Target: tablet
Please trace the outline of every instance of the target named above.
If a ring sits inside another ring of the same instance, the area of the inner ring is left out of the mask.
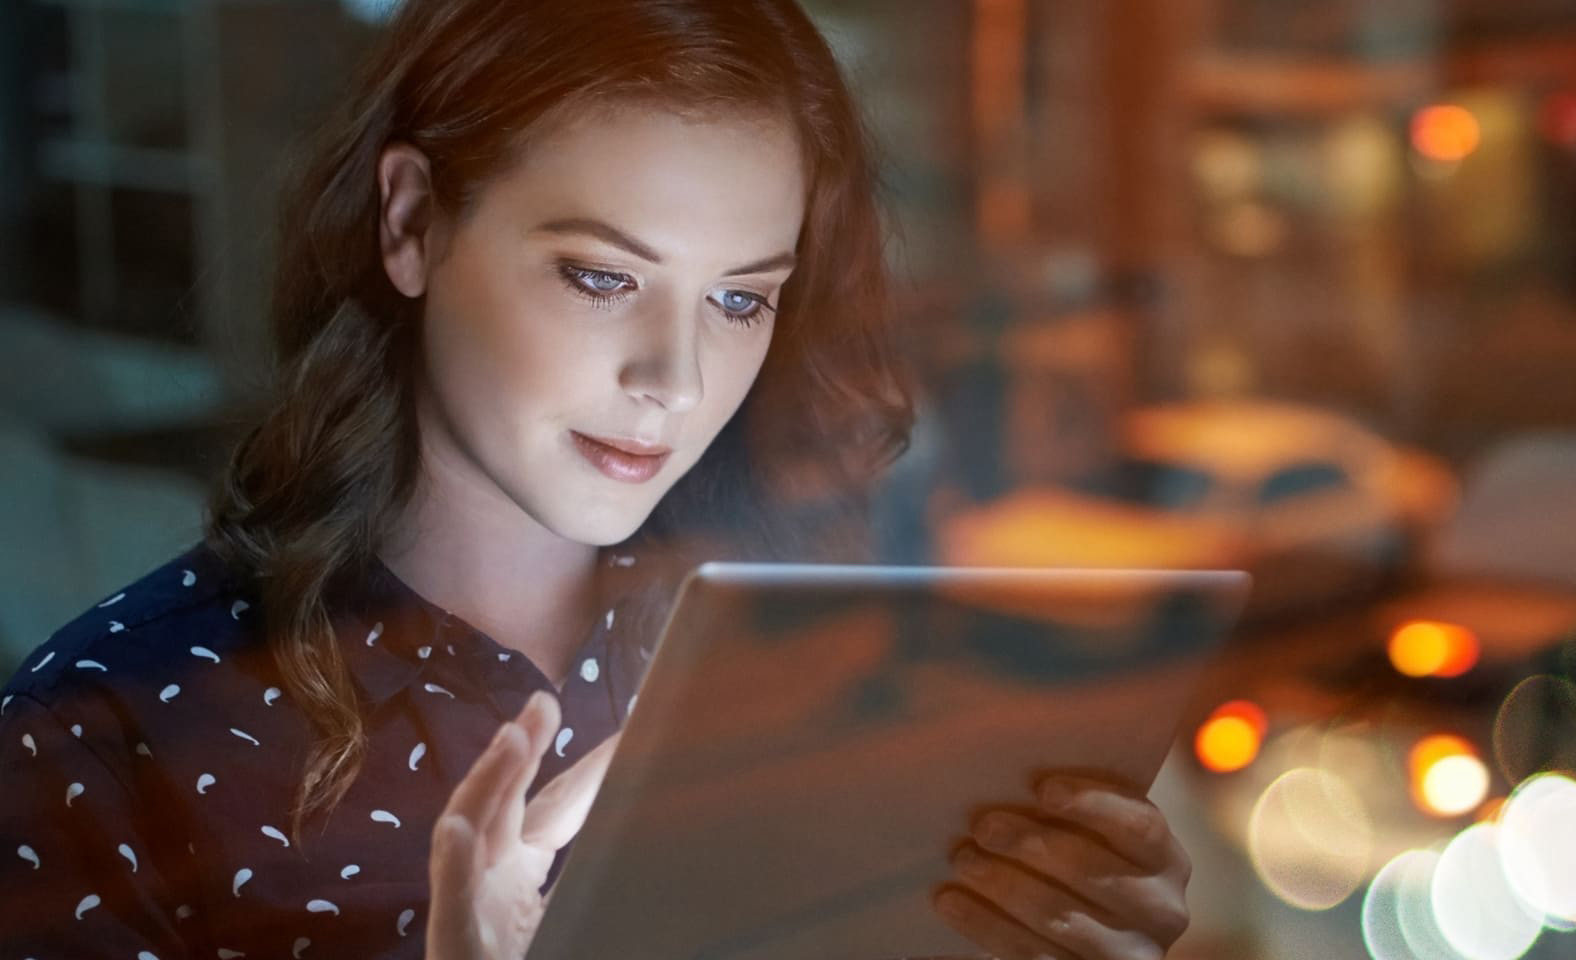
[[[1099,773],[1147,790],[1167,753],[1199,670],[1227,634],[1244,601],[1249,578],[1238,571],[1175,572],[798,565],[706,564],[686,578],[600,792],[564,864],[529,956],[533,960],[610,957],[625,960],[874,960],[979,952],[933,913],[930,893],[951,876],[948,857],[978,811],[991,806],[1030,808],[1036,776],[1053,768]]]

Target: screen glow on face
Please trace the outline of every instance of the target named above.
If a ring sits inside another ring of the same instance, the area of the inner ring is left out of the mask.
[[[535,140],[522,163],[488,185],[470,215],[456,223],[428,277],[423,349],[430,427],[424,422],[424,446],[441,445],[455,475],[490,486],[557,535],[585,543],[617,543],[638,528],[665,492],[695,463],[747,395],[769,348],[782,286],[791,274],[804,207],[805,184],[797,141],[785,123],[749,118],[694,119],[661,110],[603,109],[570,120]]]

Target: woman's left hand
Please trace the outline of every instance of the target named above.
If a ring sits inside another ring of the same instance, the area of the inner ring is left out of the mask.
[[[1190,861],[1158,809],[1148,800],[1085,777],[1052,775],[1039,783],[1035,816],[1002,809],[987,811],[973,823],[972,836],[953,856],[955,884],[940,890],[934,905],[948,924],[1002,960],[1158,960],[1181,935],[1190,921],[1184,893],[1191,871]]]

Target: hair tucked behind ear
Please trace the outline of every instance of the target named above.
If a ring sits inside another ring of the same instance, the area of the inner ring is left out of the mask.
[[[256,580],[268,644],[290,691],[317,729],[293,812],[293,829],[341,800],[362,763],[365,735],[354,687],[338,649],[327,600],[336,586],[367,575],[371,561],[414,494],[420,470],[415,405],[422,304],[399,295],[384,272],[379,244],[377,162],[384,147],[398,139],[421,150],[430,164],[433,203],[445,215],[462,219],[483,187],[530,149],[532,131],[577,106],[635,100],[692,111],[787,116],[797,133],[811,181],[797,267],[782,294],[768,358],[740,411],[637,535],[649,543],[673,545],[697,528],[728,538],[749,555],[793,555],[792,529],[771,506],[809,472],[856,507],[859,483],[903,449],[913,416],[905,379],[896,363],[870,157],[852,100],[827,45],[793,0],[406,0],[282,204],[271,314],[276,380],[272,405],[239,445],[211,501],[207,540],[235,569]],[[672,582],[660,576],[650,584],[652,623]]]

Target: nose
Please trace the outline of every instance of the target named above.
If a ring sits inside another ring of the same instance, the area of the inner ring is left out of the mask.
[[[670,412],[683,412],[693,409],[702,399],[704,388],[700,357],[700,338],[699,319],[692,310],[671,303],[651,307],[634,318],[631,345],[620,373],[620,387],[637,401],[654,403]]]

